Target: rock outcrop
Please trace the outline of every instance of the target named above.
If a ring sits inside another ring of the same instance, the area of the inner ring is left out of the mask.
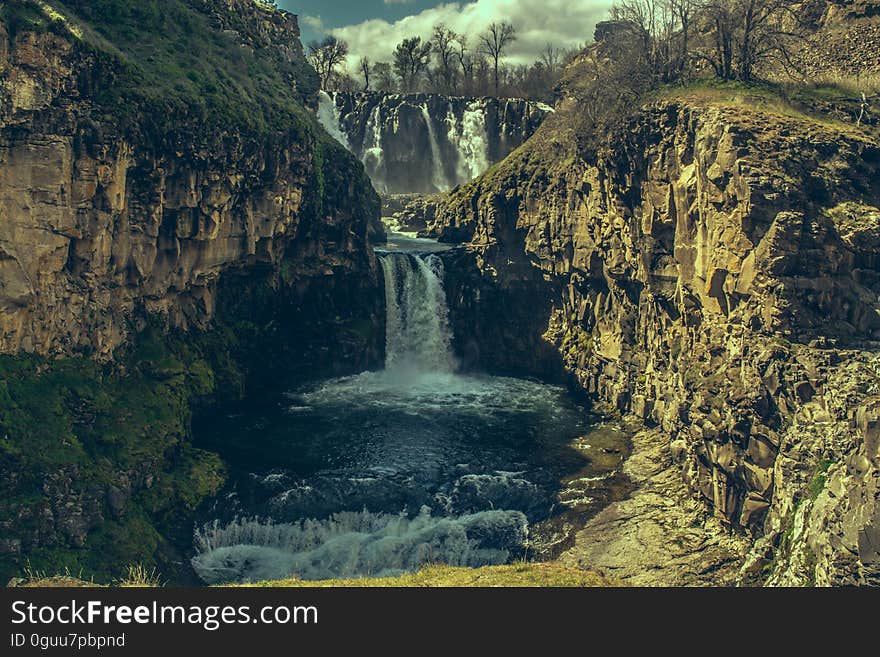
[[[877,579],[877,529],[876,358],[880,329],[880,144],[870,133],[848,124],[780,109],[761,100],[702,93],[654,102],[585,149],[572,146],[579,110],[567,100],[530,143],[490,173],[438,202],[429,232],[445,240],[468,242],[467,252],[448,256],[451,307],[477,323],[476,344],[458,345],[466,360],[491,368],[547,366],[547,347],[580,387],[622,411],[663,430],[685,481],[728,528],[763,537],[742,574],[743,581],[865,583]]]
[[[304,120],[298,131],[265,135],[233,127],[210,129],[199,139],[185,140],[186,135],[164,135],[161,141],[119,128],[119,123],[99,120],[89,93],[108,67],[95,53],[62,34],[25,31],[11,38],[0,26],[0,71],[4,92],[0,128],[0,353],[21,351],[45,354],[88,353],[107,360],[125,340],[136,312],[164,315],[172,327],[204,327],[214,314],[216,282],[224,270],[257,263],[279,266],[289,244],[298,243],[299,257],[323,258],[325,268],[369,269],[364,228],[371,211],[341,202],[335,207],[318,208],[319,142]],[[205,3],[219,16],[243,25],[234,37],[250,47],[283,48],[287,58],[302,57],[295,17],[249,3]],[[333,193],[352,200],[357,176]],[[325,157],[343,162],[347,157],[330,146]],[[255,30],[248,34],[240,16],[250,16]]]
[[[875,0],[820,0],[809,5],[803,17],[814,28],[797,50],[795,60],[808,79],[820,78],[831,82],[848,78],[869,95],[877,92],[877,78],[880,74],[880,54],[876,45],[880,39],[880,3]]]

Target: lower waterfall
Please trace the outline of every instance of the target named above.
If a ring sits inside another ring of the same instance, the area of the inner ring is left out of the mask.
[[[451,339],[445,293],[442,280],[443,272],[442,260],[437,255],[393,254],[379,256],[385,280],[386,314],[386,351],[385,366],[386,372],[413,371],[451,373],[454,369],[454,358],[451,351]]]
[[[218,451],[234,470],[227,494],[218,498],[194,537],[193,571],[207,584],[289,578],[312,579],[390,575],[416,570],[429,563],[470,566],[507,563],[510,559],[548,555],[571,534],[572,517],[594,512],[611,493],[612,471],[591,464],[590,451],[620,444],[622,437],[615,427],[600,424],[570,399],[563,388],[521,379],[459,373],[452,346],[453,340],[444,285],[443,257],[423,243],[409,251],[377,252],[385,285],[385,368],[307,384],[286,393],[275,409],[262,404],[252,412],[235,412],[213,419],[203,446]]]

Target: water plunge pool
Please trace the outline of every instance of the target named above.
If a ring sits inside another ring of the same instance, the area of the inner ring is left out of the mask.
[[[622,429],[591,414],[563,388],[535,381],[458,372],[452,351],[443,281],[443,266],[433,247],[405,236],[395,236],[379,255],[386,283],[386,369],[299,386],[280,395],[273,402],[202,420],[197,428],[200,446],[219,452],[230,467],[230,484],[209,510],[197,532],[192,566],[205,583],[237,582],[294,577],[309,579],[397,574],[437,562],[467,566],[504,563],[516,558],[550,558],[572,539],[577,527],[625,489],[619,469],[627,443]]]

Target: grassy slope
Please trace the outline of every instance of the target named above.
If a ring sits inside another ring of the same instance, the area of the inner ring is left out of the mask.
[[[437,565],[427,567],[417,572],[396,577],[342,579],[315,581],[306,581],[294,579],[261,582],[250,586],[269,587],[546,587],[590,587],[615,586],[616,583],[595,572],[568,567],[552,562],[542,563],[518,563],[507,565],[472,568]]]
[[[305,130],[310,123],[301,103],[317,91],[318,78],[302,57],[288,61],[275,47],[242,48],[233,32],[215,29],[210,18],[183,0],[12,0],[0,10],[0,18],[15,32],[23,30],[53,31],[75,41],[100,64],[93,69],[93,99],[99,113],[123,129],[135,129],[155,135],[187,125],[198,126],[199,131],[215,128],[239,128],[263,133]],[[230,28],[247,29],[239,17],[229,14]]]
[[[498,566],[487,566],[479,568],[453,567],[440,565],[428,566],[417,572],[394,577],[346,579],[307,581],[293,579],[261,582],[244,586],[267,587],[599,587],[620,586],[617,582],[597,573],[550,563],[520,563]],[[38,577],[21,584],[22,586],[45,587],[89,586],[94,584],[69,576]]]

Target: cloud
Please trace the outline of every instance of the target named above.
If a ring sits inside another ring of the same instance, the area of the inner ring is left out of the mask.
[[[299,21],[316,32],[323,33],[328,32],[322,20],[321,16],[304,15],[304,16],[299,17]]]
[[[383,0],[385,5],[404,4],[408,4],[413,1],[411,0]]]
[[[561,48],[572,48],[591,40],[595,25],[606,16],[612,0],[478,0],[468,3],[455,2],[442,4],[392,22],[381,19],[371,19],[358,24],[329,30],[333,34],[349,43],[348,66],[353,72],[362,55],[374,61],[389,61],[396,44],[404,38],[412,36],[430,37],[434,25],[444,23],[457,32],[468,35],[471,46],[476,44],[478,35],[492,22],[510,22],[517,29],[517,40],[510,47],[505,61],[510,64],[527,64],[533,62],[548,43]]]

